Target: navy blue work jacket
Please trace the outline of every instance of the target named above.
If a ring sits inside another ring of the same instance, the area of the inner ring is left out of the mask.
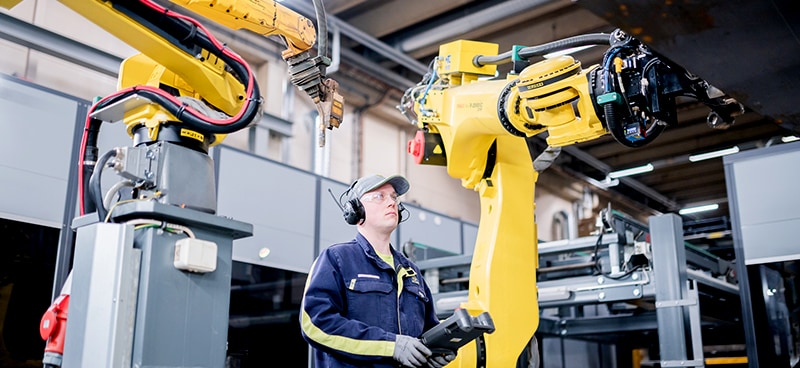
[[[391,249],[395,264],[391,266],[380,258],[366,239],[360,233],[350,242],[332,245],[321,253],[312,266],[306,284],[300,316],[303,337],[314,349],[315,368],[342,367],[397,367],[398,363],[392,358],[397,334],[419,337],[423,332],[438,324],[431,293],[417,266],[395,249]]]

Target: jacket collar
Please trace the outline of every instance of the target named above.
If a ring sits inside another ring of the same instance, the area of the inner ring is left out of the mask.
[[[382,268],[389,268],[387,264],[377,255],[377,253],[369,242],[361,233],[357,233],[356,242],[362,249],[371,260]],[[395,261],[395,263],[402,267],[410,267],[408,259],[404,256],[392,246],[390,246],[390,250]]]

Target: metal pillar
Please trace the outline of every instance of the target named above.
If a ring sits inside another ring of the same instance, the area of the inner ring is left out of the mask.
[[[673,213],[650,217],[649,221],[656,287],[656,296],[657,318],[661,367],[704,367],[699,311],[696,284],[690,284],[687,279],[685,248],[681,218]],[[688,356],[686,343],[687,337],[686,329],[690,327],[689,334],[692,345],[692,359]]]

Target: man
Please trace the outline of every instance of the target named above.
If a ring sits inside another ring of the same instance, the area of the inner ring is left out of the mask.
[[[443,355],[431,356],[431,352],[418,338],[421,334],[439,323],[434,310],[432,295],[417,266],[390,245],[390,236],[400,222],[403,209],[398,198],[409,190],[409,182],[401,176],[369,175],[356,180],[340,198],[346,222],[357,226],[358,233],[352,241],[332,245],[323,251],[311,267],[305,288],[300,319],[303,336],[314,350],[315,368],[341,367],[442,367],[455,358],[455,353]]]

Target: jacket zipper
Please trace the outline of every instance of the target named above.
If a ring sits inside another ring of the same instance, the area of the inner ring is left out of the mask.
[[[400,299],[402,291],[402,285],[401,283],[402,279],[399,274],[399,270],[395,270],[396,283],[398,287],[398,290],[396,298],[396,311],[398,326],[398,330],[401,335],[402,333],[402,328],[400,310]],[[399,268],[402,265],[398,265]]]

